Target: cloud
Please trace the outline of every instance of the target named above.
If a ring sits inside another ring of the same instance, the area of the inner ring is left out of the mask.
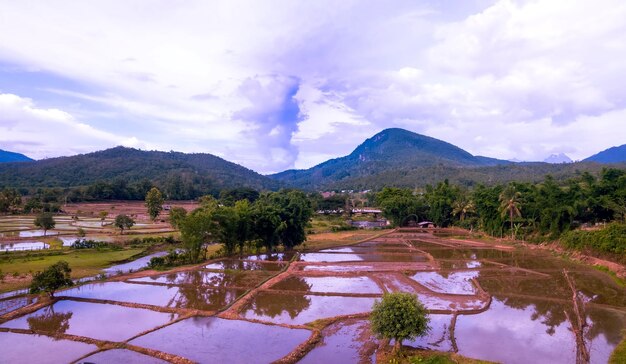
[[[262,172],[273,172],[288,168],[306,168],[330,158],[347,154],[362,141],[382,129],[397,126],[443,139],[475,153],[494,157],[542,160],[551,153],[564,152],[579,159],[626,139],[626,131],[619,119],[626,108],[626,37],[626,4],[618,0],[600,0],[596,2],[547,1],[471,0],[460,2],[399,0],[392,6],[375,1],[277,1],[271,3],[240,1],[191,1],[181,5],[158,1],[147,8],[143,2],[122,3],[114,1],[40,3],[35,8],[23,2],[4,2],[0,33],[0,75],[13,72],[0,91],[31,99],[31,108],[44,110],[46,120],[74,120],[62,127],[91,136],[78,149],[99,149],[105,140],[141,145],[147,143],[157,149],[212,153]],[[72,153],[68,148],[41,137],[35,141],[50,154]],[[7,113],[2,116],[1,127],[7,129],[19,119]],[[31,70],[27,86],[19,82],[15,70]],[[80,122],[96,130],[81,129]]]
[[[30,99],[11,94],[0,94],[0,145],[7,149],[25,154],[36,159],[81,153],[91,151],[94,147],[102,149],[118,145],[145,147],[146,145],[134,137],[127,137],[115,135],[95,128],[77,120],[69,113],[56,109],[46,109],[38,108]]]

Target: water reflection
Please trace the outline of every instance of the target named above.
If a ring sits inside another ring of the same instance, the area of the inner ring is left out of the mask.
[[[69,322],[73,315],[73,312],[55,312],[53,304],[41,310],[41,314],[34,314],[27,318],[27,322],[30,329],[34,331],[42,331],[56,335],[61,334],[65,334],[70,327]]]

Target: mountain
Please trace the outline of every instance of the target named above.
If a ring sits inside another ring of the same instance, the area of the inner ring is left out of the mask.
[[[19,162],[25,162],[32,161],[34,160],[22,154],[3,150],[0,149],[0,163]]]
[[[563,153],[559,153],[557,154],[553,154],[548,157],[549,158],[544,159],[544,162],[552,164],[567,163],[569,163],[574,162],[568,156]]]
[[[494,166],[507,165],[511,162],[486,157],[474,156],[464,150],[449,143],[430,137],[397,128],[384,130],[365,141],[347,156],[330,160],[306,170],[290,170],[271,175],[270,177],[294,186],[299,186],[303,188],[317,188],[336,185],[340,182],[348,182],[352,180],[367,178],[371,179],[389,172],[400,173],[420,168],[436,168],[443,166],[454,168]]]
[[[205,186],[215,191],[224,188],[247,187],[258,189],[277,189],[281,184],[246,168],[210,154],[188,154],[176,152],[144,151],[132,148],[116,147],[111,149],[80,155],[46,159],[29,163],[0,163],[0,186],[23,187],[67,187],[91,185],[99,181],[111,182],[117,180],[124,180],[128,182],[135,182],[145,179],[163,185],[172,180],[176,183],[182,184],[186,183]],[[174,180],[182,175],[182,179]]]
[[[626,161],[626,144],[619,146],[610,148],[600,152],[585,159],[584,161],[602,163],[618,163]]]

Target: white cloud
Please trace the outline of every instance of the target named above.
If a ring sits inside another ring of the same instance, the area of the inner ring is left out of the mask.
[[[99,131],[116,138],[130,129],[138,141],[126,136],[115,139],[117,144],[141,145],[143,140],[158,149],[213,153],[262,172],[272,172],[292,167],[305,168],[331,157],[347,154],[365,138],[384,128],[397,126],[438,137],[475,153],[493,157],[541,160],[553,152],[565,152],[577,159],[626,140],[626,131],[619,119],[626,107],[626,22],[626,3],[619,0],[579,1],[473,1],[455,2],[399,0],[392,5],[375,1],[310,2],[190,1],[181,6],[170,2],[63,1],[31,3],[0,0],[0,62],[72,81],[32,86],[32,95],[17,82],[2,83],[0,91],[33,98],[38,104],[53,105],[63,99],[66,103],[52,107],[66,111],[85,124],[99,127],[80,131],[90,137],[80,147],[98,149],[108,137],[95,134]],[[42,138],[37,140],[48,153],[59,154],[71,151]],[[43,108],[47,120],[70,118]],[[4,114],[1,127],[8,128],[16,119]],[[78,102],[82,107],[77,111],[65,105]],[[77,120],[65,128],[81,128]],[[48,101],[41,91],[42,87],[51,95]],[[89,110],[89,104],[98,105],[97,110]],[[585,126],[590,122],[603,128]]]
[[[56,109],[38,109],[32,100],[11,94],[0,94],[0,147],[25,154],[35,159],[80,153],[92,151],[94,147],[102,149],[118,145],[123,145],[139,147],[147,147],[135,137],[128,138],[100,130],[76,120],[73,116],[66,112]]]

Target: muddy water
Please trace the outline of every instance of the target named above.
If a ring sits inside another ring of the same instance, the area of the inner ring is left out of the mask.
[[[117,265],[104,269],[104,272],[108,274],[125,273],[139,270],[145,268],[153,257],[158,257],[167,255],[167,252],[158,252],[140,258],[130,262]]]
[[[262,271],[240,271],[216,272],[200,270],[194,270],[167,274],[133,279],[129,282],[155,283],[181,285],[183,284],[202,285],[206,285],[217,288],[227,288],[236,287],[249,288],[255,286],[272,275],[268,272]]]
[[[425,256],[418,254],[358,254],[336,253],[307,253],[300,256],[300,261],[309,262],[348,262],[352,261],[377,262],[424,262],[428,260]]]
[[[375,294],[381,294],[383,293],[380,287],[368,277],[310,277],[290,276],[271,287],[272,289],[277,290],[302,291],[318,292],[325,293],[352,293]]]
[[[304,324],[315,320],[342,315],[346,315],[358,313],[369,312],[374,302],[375,298],[357,297],[325,296],[321,296],[293,293],[259,292],[252,300],[242,311],[242,317],[277,323]]]
[[[327,364],[336,363],[373,363],[375,359],[374,355],[378,345],[377,340],[372,334],[367,320],[350,320],[336,323],[324,329],[322,333],[323,337],[322,341],[302,359],[299,363],[305,363],[309,364],[323,363]]]
[[[574,363],[576,350],[574,339],[563,311],[570,309],[566,306],[554,303],[535,303],[526,300],[508,299],[502,301],[495,299],[488,311],[479,315],[459,316],[457,320],[456,331],[459,352],[469,356],[507,363],[525,363],[534,362],[557,363]],[[593,363],[607,363],[611,350],[607,338],[615,340],[621,336],[619,332],[625,323],[623,315],[615,315],[623,317],[602,317],[600,321],[594,323],[594,329],[588,337],[591,342],[591,358]],[[606,319],[616,319],[620,326],[615,325],[607,326]]]
[[[282,262],[291,260],[295,256],[296,252],[292,251],[290,252],[280,253],[264,254],[247,256],[241,259],[247,260],[262,261],[278,261]]]
[[[60,340],[40,335],[32,335],[4,332],[0,332],[0,362],[5,363],[35,363],[48,364],[69,363],[93,351],[97,350],[97,346],[80,342],[76,342],[68,340]]]
[[[77,362],[80,364],[109,363],[140,364],[165,364],[169,362],[162,360],[126,349],[111,349],[113,350],[108,350],[91,355]]]
[[[78,297],[82,298],[144,304],[163,307],[197,309],[207,310],[211,311],[220,309],[235,301],[238,297],[244,293],[246,289],[217,289],[209,286],[189,284],[177,286],[170,286],[116,282],[89,284],[58,293],[59,296]]]
[[[132,340],[132,344],[154,349],[182,356],[201,363],[268,363],[284,357],[298,345],[307,340],[311,334],[310,330],[298,329],[291,329],[278,326],[260,324],[237,320],[228,320],[212,317],[193,317]]]
[[[49,244],[41,242],[16,242],[14,243],[0,243],[0,251],[22,251],[49,249]]]
[[[282,270],[286,266],[281,263],[266,262],[258,261],[246,261],[234,259],[225,259],[206,265],[205,268],[207,269],[220,270],[257,270],[278,271]]]
[[[70,334],[104,340],[122,341],[144,331],[164,324],[173,319],[172,314],[161,313],[143,309],[130,308],[114,305],[67,301],[60,301],[50,306],[43,308],[33,313],[4,323],[0,327],[7,328],[29,329],[54,334]]]
[[[403,345],[415,347],[416,348],[429,349],[441,351],[454,351],[454,347],[455,343],[450,338],[450,331],[453,315],[432,314],[429,316],[430,322],[429,321],[430,330],[427,335],[411,340],[407,340],[403,342]]]
[[[444,273],[438,272],[421,272],[414,274],[411,278],[432,291],[440,293],[467,295],[473,295],[477,293],[475,288],[470,279],[476,278],[479,274],[477,271],[465,271],[463,272]]]

